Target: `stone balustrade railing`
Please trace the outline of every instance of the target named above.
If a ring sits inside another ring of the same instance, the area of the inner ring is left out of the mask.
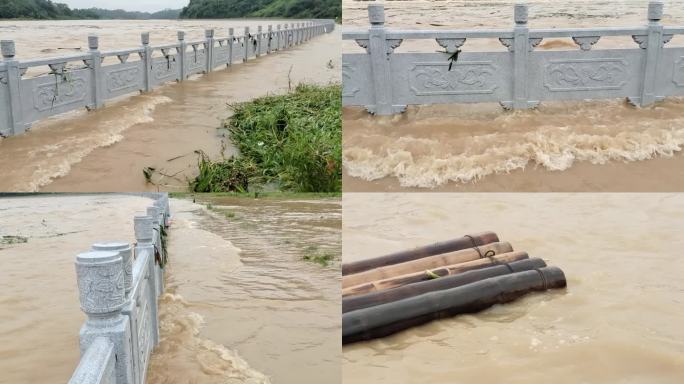
[[[660,24],[663,13],[663,2],[653,1],[648,4],[647,25],[635,27],[528,29],[528,6],[514,5],[514,27],[509,29],[475,30],[394,30],[385,27],[384,7],[379,4],[368,5],[370,28],[364,31],[343,31],[343,40],[352,40],[365,49],[367,53],[343,53],[343,105],[365,106],[372,114],[387,115],[401,112],[410,104],[462,103],[473,102],[499,102],[506,109],[530,109],[547,100],[574,100],[616,98],[626,98],[634,105],[647,106],[668,96],[684,96],[684,47],[664,47],[676,35],[684,35],[684,27],[667,27]],[[404,40],[425,39],[435,40],[445,51],[436,53],[419,52],[401,53],[394,52]],[[461,48],[468,39],[488,39],[498,39],[508,51],[496,52],[472,52]],[[627,36],[634,41],[636,47],[625,49],[591,49],[600,39],[609,36]],[[534,50],[546,38],[570,38],[580,49],[539,51]]]
[[[229,28],[227,37],[215,37],[215,30],[205,30],[205,40],[186,41],[184,32],[178,32],[178,43],[161,46],[150,46],[150,33],[143,33],[141,37],[142,46],[138,48],[101,52],[97,35],[88,37],[89,52],[70,56],[23,61],[15,60],[15,43],[10,40],[1,40],[0,45],[3,59],[0,63],[0,137],[24,133],[36,120],[82,108],[95,109],[102,107],[105,101],[136,92],[147,92],[164,83],[175,81],[183,81],[191,75],[210,72],[217,68],[286,49],[307,41],[314,37],[334,30],[335,24],[333,20],[316,20],[282,25],[268,26],[265,31],[260,25],[255,32],[246,26],[242,35],[235,35],[233,28]],[[49,68],[48,74],[27,78],[27,71],[37,67]],[[113,57],[115,64],[107,64]]]
[[[95,243],[90,251],[78,255],[75,262],[81,308],[88,317],[80,331],[81,360],[69,383],[74,384],[143,384],[145,380],[152,351],[159,342],[158,296],[163,292],[164,268],[167,256],[164,244],[165,230],[169,223],[170,212],[167,193],[151,194],[156,199],[143,215],[134,217],[135,245],[118,241]]]

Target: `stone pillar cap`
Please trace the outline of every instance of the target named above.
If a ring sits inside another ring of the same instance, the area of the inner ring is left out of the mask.
[[[126,242],[119,242],[113,241],[115,242],[99,242],[92,245],[92,249],[96,251],[117,251],[126,250],[131,248],[131,244]]]
[[[89,251],[77,255],[77,260],[79,263],[90,264],[96,264],[108,262],[115,261],[120,258],[119,253],[111,251]]]

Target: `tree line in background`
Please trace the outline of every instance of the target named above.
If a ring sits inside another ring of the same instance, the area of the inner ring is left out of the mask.
[[[181,10],[169,9],[153,13],[143,12],[134,12],[122,10],[109,10],[97,8],[81,9],[71,9],[65,4],[53,2],[49,0],[0,0],[0,19],[14,19],[18,18],[29,19],[170,19],[187,18],[191,19],[206,18],[270,17],[293,18],[330,18],[341,19],[341,0],[190,0],[189,4]]]
[[[188,6],[184,7],[181,14],[181,18],[225,18],[248,17],[271,17],[294,18],[316,18],[341,19],[342,11],[341,0],[190,0]]]
[[[181,10],[172,10],[170,9],[152,13],[144,12],[132,12],[119,9],[117,10],[109,10],[96,8],[82,9],[71,9],[66,4],[53,2],[49,0],[0,0],[0,19],[14,19],[18,18],[31,19],[178,19]]]

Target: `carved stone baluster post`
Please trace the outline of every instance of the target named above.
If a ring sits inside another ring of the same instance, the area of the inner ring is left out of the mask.
[[[524,4],[516,4],[514,7],[514,17],[515,23],[513,45],[514,67],[513,80],[514,84],[513,91],[513,98],[512,109],[526,109],[530,107],[528,97],[528,57],[530,49],[529,30],[527,25],[528,19],[528,7]]]
[[[153,66],[152,49],[149,44],[150,44],[150,36],[149,32],[141,33],[141,40],[143,47],[143,51],[141,57],[145,69],[144,72],[144,88],[145,92],[149,92],[153,90],[152,79],[153,73],[152,69]]]
[[[7,117],[7,126],[4,124],[0,125],[0,133],[7,135],[16,135],[25,132],[28,128],[28,124],[24,123],[21,108],[20,89],[19,85],[21,80],[21,71],[19,68],[19,63],[15,58],[15,45],[14,41],[8,40],[2,40],[0,43],[0,48],[3,58],[3,63],[5,67],[4,73],[0,71],[0,82],[6,84],[8,89],[8,104],[4,107]],[[5,123],[1,120],[0,123]]]
[[[212,72],[214,65],[214,57],[213,53],[214,49],[214,33],[215,33],[214,29],[206,29],[205,32],[206,41],[205,46],[206,74]]]
[[[646,44],[640,44],[641,48],[645,48],[645,56],[644,73],[639,104],[643,107],[653,104],[658,98],[656,93],[657,72],[665,40],[663,34],[663,27],[660,23],[663,13],[663,3],[660,1],[651,1],[648,6],[648,35],[646,38]]]
[[[276,32],[275,36],[276,36],[275,50],[279,51],[280,49],[281,51],[281,37],[282,33],[281,26],[280,24],[277,24],[276,28]]]
[[[235,40],[234,33],[234,28],[230,27],[232,28],[229,28],[228,49],[228,61],[227,65],[229,68],[232,64],[233,60],[233,54],[234,38]]]
[[[75,263],[81,308],[88,317],[80,332],[80,349],[82,356],[94,340],[100,337],[106,338],[113,344],[116,357],[115,367],[117,383],[133,384],[134,377],[133,358],[131,351],[131,331],[129,318],[121,313],[126,301],[124,279],[125,274],[122,258],[118,252],[106,251],[93,251],[78,255]]]
[[[170,223],[170,219],[171,215],[169,198],[168,193],[164,193],[164,201],[165,217],[165,221],[164,223],[165,227],[169,227]]]
[[[164,198],[165,197],[161,197],[155,201],[153,205],[158,208],[159,212],[159,221],[160,227],[166,227],[166,219],[167,215],[166,204]]]
[[[384,9],[383,4],[372,4],[368,6],[369,20],[371,24],[369,31],[369,40],[367,44],[367,50],[370,55],[371,71],[371,75],[373,80],[374,100],[375,104],[367,107],[370,112],[379,115],[390,115],[394,113],[401,112],[403,108],[393,106],[392,97],[391,55],[394,48],[390,46],[386,36]]]
[[[99,38],[95,35],[89,35],[88,38],[89,53],[92,57],[86,62],[90,70],[91,76],[91,82],[92,104],[88,105],[88,109],[97,109],[102,107],[103,101],[101,81],[102,77],[101,70],[101,65],[102,59],[101,54],[98,49],[99,47]]]
[[[257,28],[257,43],[255,56],[258,57],[260,56],[263,42],[262,39],[262,27],[260,24]]]
[[[150,326],[152,329],[152,340],[156,346],[159,342],[158,305],[158,300],[155,267],[155,254],[153,241],[154,239],[154,232],[152,224],[152,218],[148,216],[136,216],[134,219],[134,227],[137,244],[135,250],[136,257],[142,257],[143,254],[147,254],[148,260],[146,281],[148,285],[147,289],[152,322]]]
[[[180,82],[184,82],[187,78],[186,57],[187,44],[185,41],[185,31],[178,31],[177,33],[179,50],[178,48],[178,54],[180,77]]]
[[[156,265],[154,270],[155,274],[156,286],[155,288],[158,296],[164,291],[163,272],[163,267],[162,263],[166,256],[163,249],[162,243],[160,219],[160,211],[158,207],[155,206],[147,208],[147,216],[152,218],[152,226],[154,233],[153,243],[159,255],[160,259]]]
[[[243,62],[245,62],[248,60],[249,56],[251,41],[249,33],[250,30],[248,26],[244,28],[244,55]]]
[[[268,34],[268,38],[267,53],[270,55],[273,49],[272,45],[273,37],[273,29],[272,25],[268,25],[267,34]]]
[[[283,35],[283,49],[285,49],[289,47],[289,36],[288,23],[284,24]]]
[[[132,272],[133,260],[132,248],[130,244],[126,242],[105,242],[93,244],[92,249],[94,251],[117,252],[122,259],[124,274],[124,289],[126,297],[126,303],[120,312],[129,319],[129,326],[131,330],[131,341],[130,345],[133,369],[134,383],[142,383],[140,377],[141,371],[138,365],[139,357],[138,335],[136,331],[137,319],[136,303],[130,296],[133,284],[133,276]]]
[[[132,288],[132,269],[133,261],[132,248],[130,244],[126,242],[103,242],[93,244],[92,249],[94,251],[102,251],[117,252],[122,259],[124,274],[124,289],[127,297]]]

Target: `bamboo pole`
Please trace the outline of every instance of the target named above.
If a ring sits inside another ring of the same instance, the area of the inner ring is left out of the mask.
[[[535,270],[519,272],[490,278],[451,289],[427,293],[418,296],[350,312],[343,314],[343,344],[387,336],[405,329],[437,319],[465,313],[470,313],[482,310],[496,304],[509,302],[529,292],[566,287],[566,280],[562,271],[555,267],[546,267]]]
[[[430,292],[449,289],[497,276],[546,267],[546,263],[542,259],[536,258],[517,261],[511,263],[493,266],[481,269],[473,270],[462,273],[414,283],[392,289],[343,298],[342,307],[342,312],[345,313],[352,311],[396,301]]]
[[[508,252],[500,255],[479,259],[473,261],[457,264],[439,267],[434,269],[390,278],[357,285],[342,289],[343,297],[353,295],[357,295],[394,288],[408,284],[431,279],[435,276],[443,276],[452,275],[475,269],[479,269],[498,264],[507,263],[530,258],[526,252]]]
[[[473,247],[480,246],[499,241],[498,236],[493,232],[481,232],[446,241],[428,245],[405,251],[398,252],[370,259],[347,263],[342,264],[342,276],[349,275],[389,265],[396,264],[434,255]]]
[[[381,267],[374,269],[351,275],[343,276],[342,281],[342,288],[345,288],[361,284],[427,270],[436,268],[447,265],[450,265],[472,261],[488,256],[496,255],[513,251],[512,245],[506,242],[498,242],[481,246],[432,256],[397,264]]]

